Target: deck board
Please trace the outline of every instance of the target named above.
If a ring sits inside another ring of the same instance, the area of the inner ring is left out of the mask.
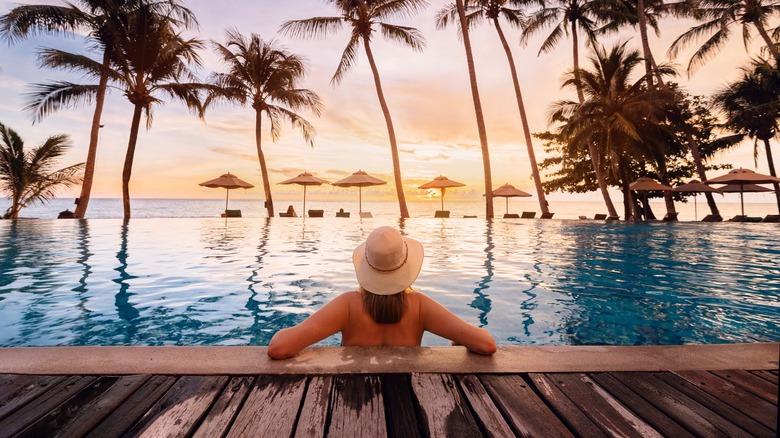
[[[405,436],[682,436],[777,437],[777,404],[765,399],[771,391],[777,392],[774,370],[756,370],[697,371],[479,374],[401,373],[391,374],[317,375],[209,375],[42,376],[0,375],[0,407],[6,414],[0,421],[0,437],[75,436],[109,437],[128,436],[291,436],[312,437],[335,436]]]

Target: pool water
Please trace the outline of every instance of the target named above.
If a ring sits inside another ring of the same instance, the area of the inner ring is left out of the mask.
[[[276,330],[296,324],[337,294],[357,287],[351,262],[351,252],[378,225],[393,225],[424,244],[426,256],[416,288],[437,300],[469,322],[487,328],[501,345],[654,345],[780,341],[780,227],[774,224],[708,223],[608,223],[593,221],[447,219],[370,220],[323,218],[244,218],[232,219],[34,220],[0,221],[0,346],[97,345],[266,345]],[[426,333],[423,345],[447,345],[445,340]],[[339,345],[339,335],[324,340],[322,345]]]

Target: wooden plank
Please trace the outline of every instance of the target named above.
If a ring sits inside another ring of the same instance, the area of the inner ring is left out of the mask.
[[[772,429],[776,428],[777,414],[777,407],[742,388],[732,383],[706,371],[680,371],[673,373],[659,373],[657,376],[667,383],[749,432],[757,436],[764,435]]]
[[[545,375],[536,373],[530,373],[529,377],[536,390],[547,403],[557,414],[568,428],[573,431],[575,435],[593,437],[606,436],[604,432],[600,429],[559,389]]]
[[[193,431],[197,423],[206,413],[228,380],[228,376],[182,376],[126,434],[130,436],[165,436],[170,438],[189,436]]]
[[[61,404],[97,379],[95,377],[75,376],[71,376],[56,385],[51,386],[49,390],[27,403],[13,414],[0,422],[0,437],[13,436],[20,432]]]
[[[19,375],[7,374],[0,374],[0,401],[4,400],[22,388],[30,384],[34,380],[41,378],[46,376]]]
[[[766,370],[757,370],[755,371],[749,371],[753,374],[762,378],[763,378],[773,384],[778,385],[778,376]]]
[[[547,377],[601,429],[608,435],[613,436],[638,437],[660,437],[661,435],[649,424],[585,374],[577,373],[546,374]]]
[[[172,386],[176,382],[177,378],[172,376],[152,376],[136,391],[116,408],[87,435],[90,438],[96,438],[120,436],[145,414]]]
[[[6,417],[43,393],[65,380],[65,376],[24,376],[26,377],[14,384],[4,392],[3,396],[0,400],[0,420]]]
[[[771,383],[744,370],[732,370],[722,371],[712,371],[712,373],[730,381],[742,387],[775,405],[778,405],[778,385]]]
[[[608,373],[595,373],[588,376],[629,409],[640,417],[658,431],[665,436],[678,437],[692,437],[692,434],[664,413],[656,408],[631,389],[623,384]]]
[[[515,433],[521,436],[567,437],[573,435],[556,415],[532,389],[520,375],[481,375],[480,380]]]
[[[457,385],[452,376],[444,374],[423,374],[413,373],[411,378],[413,391],[418,402],[420,419],[424,435],[434,437],[477,437],[481,436],[481,432],[471,413],[467,403],[461,395]]]
[[[649,402],[695,434],[702,436],[718,436],[745,437],[750,436],[747,432],[698,403],[649,373],[642,373],[624,372],[611,375],[639,394]]]
[[[264,376],[258,378],[228,433],[227,437],[264,437],[291,436],[303,398],[306,380],[303,376]]]
[[[50,434],[41,434],[37,436],[71,437],[76,436],[84,436],[136,391],[149,379],[150,375],[131,375],[117,378],[114,384],[101,393],[98,397],[81,406],[69,401],[67,405],[66,410],[69,415],[67,421]]]
[[[454,376],[459,384],[461,389],[475,414],[476,420],[481,424],[481,428],[486,436],[495,437],[513,437],[514,435],[510,427],[489,395],[477,376],[473,375]]]
[[[198,427],[193,436],[195,438],[202,438],[219,437],[224,436],[227,432],[249,392],[255,380],[254,376],[244,376],[240,377],[235,377],[230,380],[224,390],[209,411],[204,419]]]
[[[331,395],[331,404],[330,421],[327,436],[387,437],[387,426],[385,418],[385,411],[381,389],[381,384],[378,376],[371,375],[334,376]]]
[[[309,381],[301,410],[296,427],[295,436],[299,437],[320,438],[325,436],[327,418],[330,407],[330,393],[333,379],[329,376],[313,376]]]
[[[411,374],[387,374],[380,377],[383,398],[385,406],[385,414],[388,426],[387,431],[388,437],[395,438],[413,438],[422,436],[419,427],[420,423],[418,419],[414,397],[412,390]]]

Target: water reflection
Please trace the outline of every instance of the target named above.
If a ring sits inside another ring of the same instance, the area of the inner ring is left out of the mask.
[[[493,278],[493,262],[494,258],[493,251],[494,247],[493,240],[493,221],[488,219],[485,229],[485,233],[486,245],[484,251],[486,255],[484,265],[486,273],[477,284],[477,288],[474,289],[475,298],[468,306],[480,310],[478,318],[480,323],[480,327],[485,327],[488,323],[487,316],[490,312],[492,307],[492,302],[484,292],[489,288]]]
[[[140,313],[130,301],[133,295],[130,291],[130,282],[128,281],[139,277],[127,273],[129,255],[128,246],[128,236],[130,220],[123,220],[120,229],[120,247],[116,254],[116,258],[119,263],[118,267],[113,269],[119,273],[119,277],[112,280],[119,285],[119,289],[116,294],[114,303],[118,316],[127,323],[126,327],[125,338],[125,343],[131,343],[138,331],[138,321]]]

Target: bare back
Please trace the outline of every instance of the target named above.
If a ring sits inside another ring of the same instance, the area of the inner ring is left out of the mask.
[[[349,312],[348,320],[342,330],[342,346],[420,346],[424,329],[420,315],[420,309],[421,305],[420,294],[413,291],[406,292],[404,313],[400,321],[394,324],[378,324],[365,310],[363,304],[363,297],[358,291],[346,292]]]

